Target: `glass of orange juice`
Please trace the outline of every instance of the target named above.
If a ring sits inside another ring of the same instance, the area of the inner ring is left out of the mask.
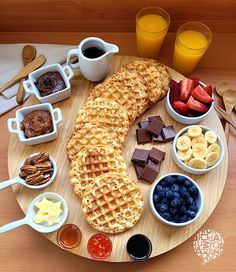
[[[157,58],[159,52],[168,29],[170,22],[170,18],[168,13],[164,9],[157,7],[146,7],[139,12],[136,17],[136,31],[137,47],[138,55],[141,57],[153,58]]]
[[[198,63],[210,44],[212,39],[212,34],[210,29],[205,25],[201,23],[197,22],[188,22],[179,27],[176,36],[175,46],[173,58],[173,68],[182,74],[187,75],[192,72]]]

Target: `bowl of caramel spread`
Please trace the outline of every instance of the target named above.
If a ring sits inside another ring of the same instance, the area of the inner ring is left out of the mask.
[[[50,133],[53,129],[52,118],[50,112],[43,110],[35,110],[25,116],[21,124],[21,128],[24,132],[26,138],[29,138],[38,136]]]
[[[16,111],[16,118],[12,118],[8,119],[8,129],[10,133],[18,134],[20,141],[29,145],[32,145],[47,142],[56,139],[58,136],[57,126],[62,120],[62,116],[60,108],[53,108],[51,104],[47,103],[40,104],[31,106],[20,109]]]

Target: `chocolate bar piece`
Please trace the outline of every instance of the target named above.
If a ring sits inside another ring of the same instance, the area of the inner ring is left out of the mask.
[[[174,126],[166,126],[168,127],[164,127],[162,130],[162,135],[164,139],[165,143],[167,141],[169,141],[173,140],[176,135],[176,133],[173,127]]]
[[[145,166],[144,165],[136,164],[134,162],[133,166],[134,164],[134,168],[136,173],[137,179],[141,179],[141,174]]]
[[[151,116],[149,117],[148,118],[150,122],[153,118],[154,118],[161,122],[161,124],[162,122],[164,127],[165,125],[165,124],[161,117],[159,116]]]
[[[161,162],[159,162],[157,163],[150,160],[148,160],[148,165],[149,163],[150,167],[152,167],[159,173],[160,172]]]
[[[146,165],[148,161],[149,152],[150,152],[149,150],[141,149],[136,148],[134,151],[131,161],[136,164]]]
[[[142,121],[138,123],[139,128],[143,128],[144,129],[148,128],[150,123],[148,122],[150,121]]]
[[[165,152],[163,152],[160,150],[154,147],[153,147],[150,152],[149,155],[149,159],[154,162],[158,162],[157,163],[162,161],[163,159],[164,161],[165,156]]]
[[[151,134],[145,129],[139,128],[140,129],[136,129],[136,135],[138,144],[141,144],[151,142],[152,140]]]
[[[141,178],[151,183],[155,180],[159,173],[160,169],[160,164],[157,164],[153,162],[149,161],[147,165],[144,168],[141,174]]]
[[[150,122],[150,124],[148,128],[147,127],[147,131],[155,135],[156,136],[160,135],[161,132],[163,127],[163,123],[158,120],[159,119],[153,118]]]
[[[164,140],[162,136],[162,134],[158,135],[159,136],[152,135],[152,141],[155,142],[164,142]]]

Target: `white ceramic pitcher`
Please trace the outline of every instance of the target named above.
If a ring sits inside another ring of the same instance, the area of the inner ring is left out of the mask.
[[[73,68],[79,68],[83,76],[87,79],[91,81],[100,81],[104,79],[108,75],[110,71],[112,58],[114,54],[118,52],[120,48],[114,44],[108,43],[101,39],[96,37],[90,37],[81,41],[81,42],[77,48],[69,50],[67,57],[67,63]],[[94,58],[88,58],[82,53],[87,49],[92,47],[95,47],[100,49],[105,52],[101,56]],[[78,63],[71,63],[71,59],[74,57],[78,57]]]

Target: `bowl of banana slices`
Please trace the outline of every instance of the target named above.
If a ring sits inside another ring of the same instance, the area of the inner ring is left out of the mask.
[[[225,150],[223,143],[219,136],[211,129],[204,126],[198,125],[192,125],[184,128],[178,132],[174,139],[172,147],[172,155],[174,160],[179,167],[183,170],[191,174],[204,174],[219,166],[224,156]]]

